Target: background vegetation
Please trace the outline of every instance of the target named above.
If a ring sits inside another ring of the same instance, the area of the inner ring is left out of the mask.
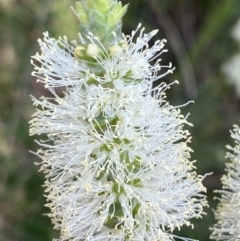
[[[194,126],[189,128],[192,135],[192,160],[196,159],[197,173],[202,174],[213,172],[211,176],[205,177],[204,184],[207,188],[210,207],[205,210],[207,214],[202,219],[194,220],[195,229],[183,228],[180,235],[205,241],[209,240],[209,228],[214,224],[213,211],[217,202],[213,200],[213,190],[221,188],[220,178],[224,171],[226,144],[233,144],[228,131],[234,123],[238,124],[240,109],[240,99],[236,91],[236,85],[240,83],[240,70],[239,74],[239,82],[232,86],[228,84],[228,77],[222,73],[222,67],[239,49],[238,43],[233,39],[231,34],[232,28],[240,17],[240,0],[234,0],[146,0],[122,0],[125,4],[130,3],[129,10],[124,19],[124,32],[129,33],[141,22],[146,28],[146,32],[155,29],[160,29],[157,38],[166,38],[168,42],[167,47],[170,51],[162,57],[166,63],[171,61],[176,68],[174,74],[166,77],[164,81],[171,82],[178,78],[180,84],[172,87],[168,92],[168,101],[174,105],[181,105],[193,99],[195,103],[182,108],[184,114],[191,113],[188,119]],[[68,6],[74,4],[74,0],[0,0],[0,240],[7,241],[50,241],[59,234],[53,230],[49,219],[44,214],[48,212],[44,205],[43,189],[42,185],[44,181],[42,173],[38,173],[38,167],[33,164],[38,159],[27,151],[38,149],[33,138],[28,136],[28,122],[34,110],[29,95],[41,96],[45,92],[44,88],[36,83],[31,75],[30,57],[38,51],[37,39],[42,37],[42,32],[47,30],[53,38],[64,34],[70,39],[76,39],[78,28],[77,21]]]

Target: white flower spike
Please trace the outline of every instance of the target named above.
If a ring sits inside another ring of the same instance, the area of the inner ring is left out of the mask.
[[[240,179],[240,130],[239,126],[235,125],[234,124],[234,128],[231,132],[231,136],[235,142],[235,147],[227,146],[231,153],[227,153],[226,157],[231,160],[226,165],[226,170],[227,174],[222,177],[223,190],[218,191],[221,195],[220,202],[215,213],[216,219],[219,221],[212,227],[213,232],[211,236],[211,239],[219,240],[223,240],[236,241],[240,240]]]
[[[156,87],[152,87],[154,81],[173,71],[171,64],[167,66],[161,65],[159,60],[152,62],[164,52],[165,40],[155,42],[151,48],[148,44],[157,31],[146,34],[140,25],[130,36],[124,35],[120,38],[113,31],[109,41],[114,43],[108,45],[92,34],[80,35],[80,42],[68,43],[66,37],[55,40],[46,33],[39,43],[42,53],[34,55],[32,63],[35,67],[33,74],[52,94],[51,98],[43,97],[39,100],[33,97],[34,105],[39,106],[30,123],[30,135],[47,134],[48,140],[37,142],[41,147],[36,154],[42,159],[40,170],[46,174],[46,189],[47,205],[51,210],[50,216],[55,227],[61,231],[60,241],[66,240],[79,241],[166,241],[176,239],[171,233],[175,228],[179,229],[183,225],[192,225],[189,219],[203,215],[203,206],[207,205],[203,192],[202,177],[195,174],[193,163],[189,160],[191,150],[187,145],[191,138],[189,132],[183,129],[183,124],[189,124],[178,108],[171,106],[166,100],[165,92],[171,85],[163,83]],[[58,93],[57,87],[65,87],[64,97]],[[159,74],[163,68],[167,69],[166,73]],[[83,7],[88,1],[82,1]],[[108,0],[97,0],[101,3]],[[87,18],[85,13],[84,17],[85,23]]]

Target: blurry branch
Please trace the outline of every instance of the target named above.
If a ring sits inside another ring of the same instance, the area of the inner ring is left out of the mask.
[[[226,0],[222,1],[215,2],[216,6],[216,7],[211,10],[213,11],[209,11],[209,16],[207,17],[205,22],[201,28],[199,32],[199,36],[197,36],[195,44],[193,47],[191,55],[192,62],[194,66],[198,66],[200,61],[205,61],[201,58],[207,58],[204,54],[208,49],[214,41],[216,41],[224,27],[232,16],[233,12],[233,8],[239,11],[237,6],[235,6],[236,1],[235,0],[231,0],[225,1]],[[201,56],[200,58],[198,57]]]
[[[23,6],[27,12],[31,14],[33,16],[34,16],[34,12],[20,0],[17,0],[17,2]]]
[[[161,1],[154,0],[150,0],[148,3],[151,11],[158,23],[164,30],[166,34],[168,40],[174,52],[180,67],[180,71],[183,77],[186,95],[194,100],[197,96],[197,88],[194,74],[192,66],[184,43],[173,21],[169,15],[165,10],[165,7],[163,7]]]
[[[21,117],[24,117],[23,106],[28,106],[26,103],[30,102],[29,93],[29,81],[31,74],[32,70],[32,66],[30,64],[30,58],[32,53],[34,52],[35,46],[34,44],[30,44],[29,46],[25,46],[26,51],[24,55],[25,56],[20,63],[22,63],[18,67],[18,82],[21,83],[18,87],[18,92],[20,95],[19,97],[20,103],[14,105],[12,111],[13,119],[13,123],[11,123],[11,127],[9,131],[9,137],[8,142],[11,149],[14,151],[17,137],[16,133],[18,128]],[[49,15],[51,11],[51,1],[45,3],[45,7],[40,11],[36,14],[20,1],[18,1],[24,8],[23,13],[26,12],[31,15],[31,18],[34,18],[35,23],[33,27],[30,31],[34,31],[36,29],[43,31],[44,27],[46,24]],[[21,32],[22,36],[21,37],[25,39],[27,37],[23,36],[28,33]],[[18,55],[21,56],[22,54],[19,49],[16,49]],[[12,15],[16,17],[16,13]],[[19,106],[21,107],[19,110]]]

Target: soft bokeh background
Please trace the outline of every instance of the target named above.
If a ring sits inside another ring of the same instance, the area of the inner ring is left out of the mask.
[[[209,228],[214,224],[213,211],[217,202],[213,198],[213,190],[221,188],[220,179],[224,171],[226,144],[233,144],[228,132],[234,123],[238,123],[240,115],[240,98],[239,94],[240,78],[240,62],[233,61],[232,57],[240,53],[240,43],[236,39],[240,37],[240,27],[235,27],[235,40],[231,31],[240,17],[240,0],[234,0],[138,0],[122,0],[125,4],[130,2],[129,10],[124,19],[124,32],[129,33],[141,22],[145,26],[147,31],[154,29],[160,29],[157,38],[166,38],[168,42],[167,47],[170,51],[163,56],[164,62],[171,61],[176,68],[175,73],[163,79],[169,83],[178,78],[180,84],[172,87],[168,92],[168,99],[172,105],[181,105],[193,99],[195,103],[182,108],[184,114],[191,113],[188,119],[194,126],[189,128],[192,134],[193,160],[197,160],[196,165],[198,174],[213,173],[204,180],[204,184],[207,188],[210,207],[204,211],[208,212],[202,219],[194,220],[195,229],[185,228],[181,231],[180,235],[207,241],[210,233]],[[53,38],[64,34],[70,39],[77,39],[78,23],[68,6],[75,4],[73,0],[0,0],[0,241],[49,241],[58,236],[57,232],[53,230],[50,220],[45,215],[48,211],[44,206],[44,191],[42,187],[44,180],[42,173],[38,173],[38,167],[33,164],[38,159],[27,151],[37,149],[34,138],[28,136],[28,122],[34,109],[31,105],[30,93],[36,96],[42,96],[45,92],[43,87],[36,84],[31,74],[30,56],[38,51],[37,39],[42,37],[42,32],[47,30]]]

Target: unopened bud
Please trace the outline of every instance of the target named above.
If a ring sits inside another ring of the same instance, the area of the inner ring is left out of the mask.
[[[87,48],[86,53],[89,57],[96,58],[99,53],[100,49],[94,44],[88,44]]]
[[[122,48],[118,45],[112,45],[109,49],[110,56],[114,56],[120,54],[122,52]]]
[[[127,42],[127,40],[126,42],[123,38],[123,40],[120,40],[119,43],[122,49],[124,50],[128,50],[129,46]]]
[[[82,46],[77,46],[74,50],[74,55],[77,57],[83,57],[84,53],[85,51],[86,53],[86,48]]]
[[[126,4],[123,8],[121,2],[117,2],[119,3],[115,4],[112,10],[108,16],[107,20],[107,24],[110,25],[114,25],[119,24],[117,23],[121,22],[121,20],[124,14],[126,13],[127,9],[128,6]]]
[[[83,2],[76,2],[76,10],[74,10],[75,13],[79,19],[80,23],[80,24],[84,25],[88,25],[89,23],[88,15],[85,9],[83,4],[81,3]]]

